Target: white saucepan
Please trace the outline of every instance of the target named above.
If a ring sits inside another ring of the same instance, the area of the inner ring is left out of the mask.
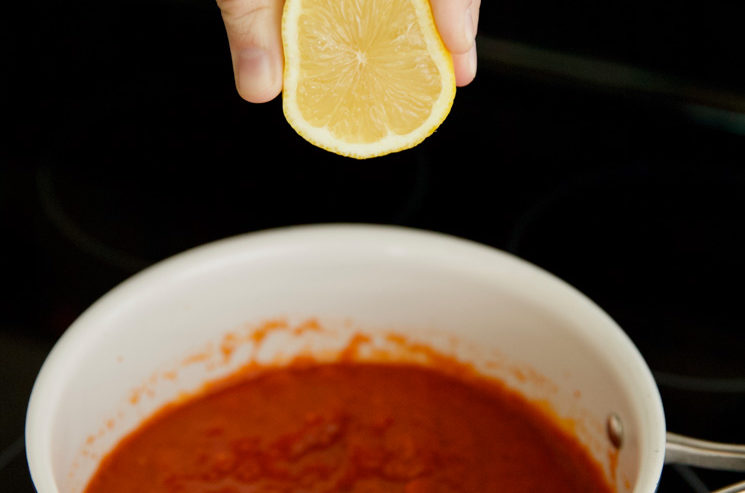
[[[501,379],[530,398],[545,403],[567,423],[572,423],[580,440],[589,448],[619,492],[654,492],[666,458],[710,467],[745,468],[742,447],[711,444],[667,434],[659,391],[640,353],[616,323],[590,300],[565,283],[538,268],[498,250],[443,235],[392,227],[340,225],[299,227],[245,235],[197,248],[155,265],[121,284],[89,308],[63,335],[42,367],[29,402],[26,431],[27,456],[34,484],[40,493],[81,493],[102,456],[152,412],[182,394],[229,373],[251,359],[272,363],[308,350],[329,355],[329,349],[340,349],[356,332],[368,333],[376,345],[380,334],[394,332],[470,363],[481,371]],[[251,334],[273,319],[276,330],[258,344]],[[323,330],[302,331],[311,319]]]

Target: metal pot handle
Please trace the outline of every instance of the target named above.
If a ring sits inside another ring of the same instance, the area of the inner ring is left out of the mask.
[[[668,432],[666,441],[665,464],[680,464],[711,469],[745,472],[745,445],[727,444],[696,439]],[[723,488],[713,493],[732,493],[745,492],[745,481]]]
[[[740,493],[745,492],[745,481],[734,484],[730,486],[720,489],[711,493]]]

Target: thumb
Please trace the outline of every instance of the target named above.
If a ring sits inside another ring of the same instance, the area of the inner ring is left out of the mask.
[[[258,103],[269,101],[277,96],[282,88],[283,57],[280,31],[283,0],[217,0],[225,26],[229,44],[237,89],[241,97],[251,102]]]

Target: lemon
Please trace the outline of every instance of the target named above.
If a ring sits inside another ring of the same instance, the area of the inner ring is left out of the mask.
[[[450,112],[455,94],[455,78],[451,57],[438,34],[428,0],[286,0],[282,20],[282,35],[285,61],[283,87],[283,108],[286,119],[298,134],[316,146],[338,154],[360,159],[380,156],[415,146],[434,132]]]

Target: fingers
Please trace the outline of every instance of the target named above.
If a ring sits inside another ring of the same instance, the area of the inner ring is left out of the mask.
[[[433,13],[438,30],[446,46],[453,56],[453,61],[456,77],[456,85],[461,86],[466,85],[472,81],[476,74],[477,64],[475,38],[477,32],[480,6],[480,0],[431,0]]]
[[[456,80],[456,85],[460,87],[468,85],[475,77],[477,69],[477,54],[476,43],[474,42],[468,52],[460,54],[452,54],[454,68]]]
[[[248,101],[256,103],[266,102],[274,98],[281,92],[282,86],[283,57],[280,31],[283,0],[217,0],[227,32],[237,89],[240,95]]]
[[[258,103],[271,100],[281,92],[283,63],[282,48],[280,33],[283,0],[217,0],[226,27],[237,88],[240,95],[248,101]],[[475,40],[478,24],[480,0],[431,0],[435,21],[445,45],[452,54],[457,86],[464,86],[471,82],[476,75],[477,63]]]

